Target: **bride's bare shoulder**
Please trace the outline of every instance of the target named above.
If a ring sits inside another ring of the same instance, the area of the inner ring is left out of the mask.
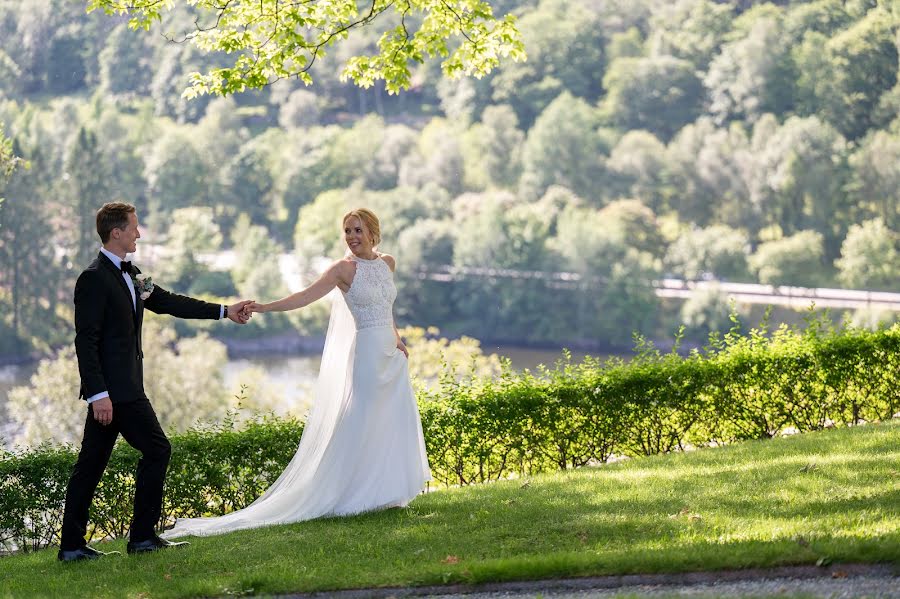
[[[339,281],[346,282],[352,281],[356,268],[355,262],[350,258],[348,257],[335,261],[328,269]]]
[[[394,271],[396,266],[396,262],[395,258],[391,255],[387,254],[380,254],[381,259],[385,261],[389,267],[392,272]]]
[[[324,276],[328,278],[331,282],[345,292],[349,290],[349,288],[352,283],[355,273],[355,266],[351,260],[344,258],[332,263],[329,267]]]

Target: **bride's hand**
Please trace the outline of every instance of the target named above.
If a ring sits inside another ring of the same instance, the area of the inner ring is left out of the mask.
[[[255,301],[248,305],[248,309],[252,312],[257,313],[262,313],[267,311],[265,304],[260,304]]]
[[[409,354],[408,349],[402,341],[398,340],[396,346],[406,357],[408,360]]]

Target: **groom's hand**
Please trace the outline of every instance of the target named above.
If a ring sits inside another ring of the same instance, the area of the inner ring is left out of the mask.
[[[105,397],[95,401],[90,404],[95,420],[100,424],[104,426],[111,424],[113,413],[113,408],[112,403],[109,397]]]
[[[246,324],[249,320],[251,316],[251,312],[247,308],[254,300],[244,300],[228,306],[228,319],[238,324]]]

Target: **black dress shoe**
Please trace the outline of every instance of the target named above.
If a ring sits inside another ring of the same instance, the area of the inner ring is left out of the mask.
[[[60,549],[58,553],[58,560],[66,562],[97,559],[110,554],[99,551],[89,546],[85,546],[74,550],[64,550]]]
[[[155,536],[147,540],[135,542],[130,541],[127,545],[127,550],[128,554],[142,553],[151,552],[163,549],[187,546],[189,542],[172,542]]]

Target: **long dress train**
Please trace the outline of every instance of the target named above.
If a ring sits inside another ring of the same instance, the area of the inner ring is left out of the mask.
[[[325,516],[354,514],[391,507],[404,506],[420,493],[431,476],[426,455],[421,423],[409,377],[407,358],[396,347],[393,326],[392,306],[396,293],[391,270],[381,258],[367,260],[352,256],[357,265],[355,277],[347,294],[335,289],[330,322],[312,406],[297,452],[275,483],[257,500],[245,508],[219,517],[178,519],[174,527],[160,536],[168,538],[190,535],[207,536],[248,528],[307,520]]]

